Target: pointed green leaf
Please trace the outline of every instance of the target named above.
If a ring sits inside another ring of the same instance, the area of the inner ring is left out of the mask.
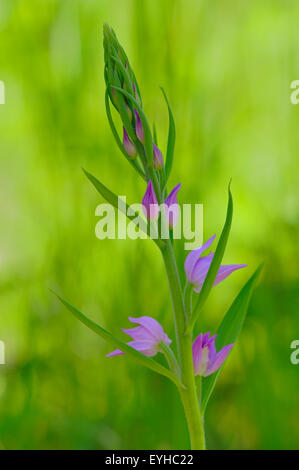
[[[158,373],[167,377],[175,383],[180,386],[181,384],[178,378],[169,370],[152,359],[146,356],[125,343],[108,332],[103,328],[87,317],[81,312],[53,291],[52,291],[71,313],[79,320],[85,325],[108,342],[113,346],[127,354],[136,361],[142,365]]]
[[[247,313],[249,303],[253,290],[262,268],[261,264],[257,269],[250,279],[248,280],[239,293],[224,317],[217,331],[216,346],[217,352],[227,344],[231,344],[235,342],[242,327]],[[202,383],[201,406],[202,413],[204,413],[207,404],[218,378],[221,368],[218,371],[203,379]]]
[[[173,161],[175,144],[176,134],[175,124],[173,116],[171,109],[165,90],[161,87],[162,92],[168,108],[169,120],[169,128],[168,135],[167,152],[165,170],[166,175],[165,186],[167,183],[167,181],[171,172]]]
[[[187,330],[189,332],[191,332],[197,319],[201,309],[204,305],[213,286],[224,254],[228,239],[230,231],[232,221],[233,207],[233,202],[230,187],[228,189],[228,203],[226,219],[215,253],[203,285],[198,297],[196,305],[191,317]]]
[[[150,230],[154,231],[153,226],[151,230],[149,223],[140,217],[139,217],[137,213],[123,201],[118,199],[118,196],[110,190],[102,183],[95,177],[84,169],[83,170],[87,177],[92,183],[96,189],[108,203],[109,203],[126,215],[126,217],[136,224],[143,232],[147,234],[147,235],[151,233]],[[156,237],[154,232],[152,240],[161,248],[164,246],[164,242]]]

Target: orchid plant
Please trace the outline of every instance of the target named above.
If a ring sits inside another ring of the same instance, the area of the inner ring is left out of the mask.
[[[238,294],[222,321],[216,334],[200,333],[194,340],[193,335],[195,325],[213,287],[225,279],[236,270],[247,266],[243,264],[229,265],[221,265],[228,239],[232,221],[233,203],[230,187],[228,191],[228,204],[225,222],[215,252],[203,255],[215,239],[215,234],[202,246],[190,252],[186,258],[184,267],[186,278],[185,286],[182,285],[174,252],[172,230],[178,222],[178,195],[181,185],[176,185],[168,194],[167,185],[173,162],[176,135],[174,118],[164,89],[162,92],[167,105],[169,120],[168,142],[165,161],[162,153],[157,144],[156,131],[152,132],[143,108],[141,95],[135,75],[128,59],[113,30],[108,25],[104,25],[105,80],[106,84],[105,102],[108,120],[117,145],[129,163],[144,181],[146,186],[145,192],[142,202],[145,219],[141,229],[148,234],[150,225],[156,224],[158,235],[153,241],[160,250],[168,279],[176,336],[176,347],[155,318],[148,316],[136,318],[129,317],[130,322],[139,325],[122,331],[133,339],[126,343],[111,334],[91,320],[65,300],[58,296],[64,305],[84,324],[116,348],[106,357],[125,355],[130,356],[144,366],[170,379],[178,389],[185,412],[192,449],[205,449],[204,417],[207,404],[215,385],[223,364],[234,344],[243,324],[252,292],[261,268],[257,269]],[[84,172],[97,190],[110,204],[117,207],[117,196],[101,182],[90,173]],[[122,139],[114,121],[111,104],[122,121]],[[166,219],[170,237],[159,237],[159,230]],[[153,359],[160,352],[165,358],[165,365]],[[140,219],[124,208],[125,213],[133,222]]]

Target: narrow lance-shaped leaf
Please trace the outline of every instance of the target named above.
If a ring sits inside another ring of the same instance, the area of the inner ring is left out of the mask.
[[[166,159],[165,172],[166,176],[165,181],[165,186],[166,184],[171,172],[173,161],[175,144],[176,134],[175,124],[173,116],[171,109],[165,90],[161,87],[162,92],[168,108],[169,120],[169,128],[168,135],[167,152]]]
[[[228,203],[226,219],[215,253],[211,264],[200,292],[198,298],[196,305],[190,319],[190,321],[186,331],[191,332],[197,319],[201,309],[204,305],[213,286],[217,276],[225,250],[229,235],[232,221],[233,207],[233,202],[231,193],[229,185],[228,192]]]
[[[242,327],[246,316],[250,299],[255,285],[262,268],[261,264],[257,269],[250,279],[248,280],[239,293],[224,317],[218,329],[215,344],[216,342],[216,349],[218,350],[222,349],[225,345],[234,343],[235,342]],[[221,368],[217,372],[207,377],[202,379],[201,408],[202,413],[204,413],[207,404],[218,378]]]
[[[117,92],[121,93],[131,101],[138,113],[140,117],[141,120],[144,133],[144,137],[145,143],[144,143],[148,161],[149,166],[153,166],[153,140],[150,126],[144,113],[143,110],[135,98],[129,93],[121,88],[117,87],[113,87]]]
[[[71,313],[85,325],[113,346],[119,349],[138,362],[142,365],[168,378],[178,385],[180,386],[182,385],[177,376],[169,370],[152,359],[146,356],[125,343],[108,332],[103,328],[87,317],[81,312],[76,308],[53,291],[52,291]]]
[[[108,90],[107,88],[105,95],[105,99],[106,111],[109,123],[113,134],[117,144],[119,148],[124,155],[128,161],[130,163],[143,179],[146,179],[144,174],[137,161],[136,160],[131,158],[126,152],[123,146],[113,121],[109,102],[109,95]]]
[[[96,189],[102,196],[104,199],[127,216],[127,218],[139,226],[140,230],[141,230],[148,235],[152,232],[153,234],[153,240],[161,249],[164,245],[164,243],[161,239],[160,241],[153,232],[153,228],[151,229],[149,223],[140,217],[139,217],[137,213],[123,201],[118,199],[117,195],[110,190],[94,176],[85,170],[83,170],[87,177],[92,183]]]

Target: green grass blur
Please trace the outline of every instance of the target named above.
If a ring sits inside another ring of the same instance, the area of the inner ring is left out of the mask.
[[[0,366],[0,449],[151,449],[186,448],[189,440],[179,396],[170,382],[124,358],[104,358],[112,348],[74,319],[49,291],[51,287],[114,334],[126,339],[120,328],[129,326],[127,316],[151,315],[158,319],[170,336],[174,337],[170,302],[161,259],[151,241],[98,240],[95,236],[95,208],[102,201],[81,171],[83,166],[119,194],[126,194],[130,203],[140,201],[146,188],[117,149],[105,116],[102,38],[102,25],[105,20],[113,26],[129,57],[140,85],[148,118],[156,123],[160,145],[165,153],[168,115],[158,85],[165,86],[175,115],[177,131],[176,157],[170,185],[181,183],[180,201],[204,203],[204,239],[221,231],[226,211],[227,187],[230,177],[235,205],[233,226],[224,262],[249,264],[248,268],[237,273],[215,288],[202,314],[198,330],[213,332],[241,286],[261,261],[266,261],[263,276],[253,297],[244,329],[223,371],[207,409],[206,432],[209,449],[293,449],[299,446],[298,366],[290,364],[290,343],[299,336],[298,227],[298,107],[290,103],[290,82],[299,78],[297,21],[299,2],[272,0],[213,0],[0,0],[0,79],[6,84],[6,104],[0,107],[0,339],[6,343],[6,366]]]

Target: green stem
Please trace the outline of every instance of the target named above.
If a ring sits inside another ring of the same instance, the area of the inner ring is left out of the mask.
[[[171,241],[167,240],[163,249],[161,250],[167,274],[171,296],[175,322],[177,343],[179,363],[181,370],[181,376],[184,387],[178,387],[186,416],[192,449],[200,450],[205,449],[205,443],[203,422],[198,404],[196,389],[195,378],[193,368],[192,345],[192,333],[185,335],[186,323],[187,319],[184,307],[184,302],[182,289],[176,262],[172,246]]]
[[[182,338],[182,382],[186,387],[184,390],[181,386],[179,390],[183,405],[187,421],[191,444],[191,450],[205,450],[205,441],[203,417],[201,416],[196,389],[195,378],[193,368],[192,345],[192,339],[191,335],[187,335]]]
[[[188,319],[189,319],[192,313],[192,307],[193,289],[194,288],[188,281],[185,287],[184,298],[185,310],[187,313],[187,315]]]

